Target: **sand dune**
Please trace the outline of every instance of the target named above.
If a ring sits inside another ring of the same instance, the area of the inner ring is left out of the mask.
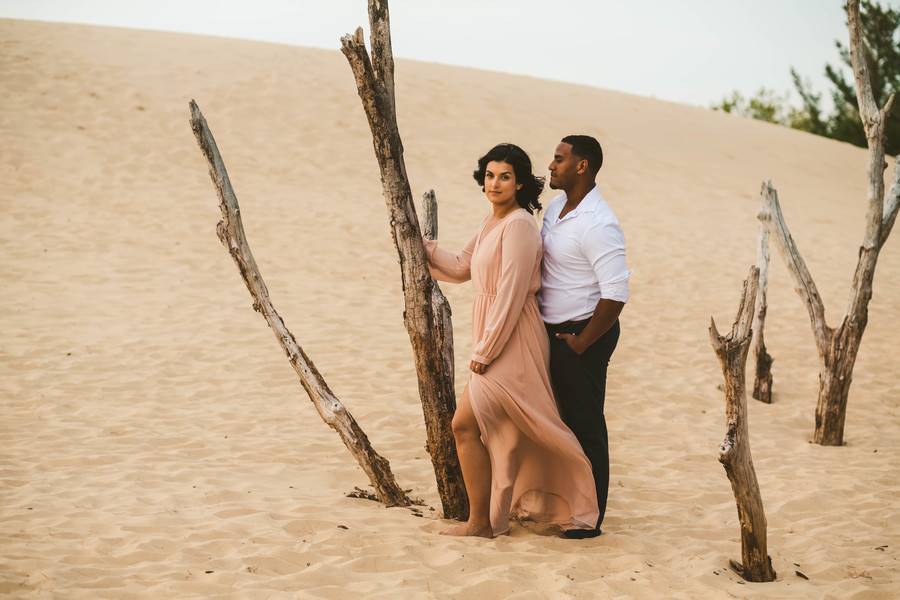
[[[438,507],[402,311],[399,277],[369,135],[349,69],[338,52],[164,33],[3,20],[0,24],[0,250],[0,332],[0,388],[4,409],[0,437],[0,593],[11,597],[482,598],[893,598],[899,596],[900,386],[895,377],[900,313],[900,241],[891,239],[883,252],[849,403],[845,448],[809,445],[816,390],[816,356],[808,321],[778,255],[773,257],[767,341],[775,358],[775,404],[750,403],[752,448],[768,516],[770,549],[779,580],[767,585],[746,585],[725,567],[740,551],[737,516],[729,485],[715,455],[725,429],[720,371],[706,336],[709,316],[730,324],[748,266],[755,261],[757,192],[763,178],[772,180],[834,323],[844,309],[865,215],[865,151],[847,145],[712,111],[562,83],[405,61],[397,64],[398,111],[414,193],[435,187],[441,206],[441,242],[453,248],[465,242],[487,210],[470,174],[477,156],[499,140],[519,143],[542,167],[561,135],[581,131],[599,136],[607,156],[600,184],[622,221],[635,278],[610,376],[607,410],[612,446],[612,491],[603,537],[571,542],[531,526],[514,526],[510,537],[491,541],[442,538],[437,512],[425,508],[426,517],[344,496],[366,478],[311,406],[215,236],[217,200],[188,124],[188,100],[195,97],[209,121],[236,187],[249,239],[276,306],[307,352],[392,465],[399,480],[432,507]],[[471,289],[444,285],[453,307],[458,357],[469,352]],[[457,387],[466,381],[465,361],[458,361]]]

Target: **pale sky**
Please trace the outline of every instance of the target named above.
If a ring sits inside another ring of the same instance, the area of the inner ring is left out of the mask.
[[[762,85],[783,93],[792,88],[788,69],[793,65],[821,92],[830,89],[823,75],[825,62],[838,63],[834,40],[848,38],[841,0],[444,0],[392,0],[390,4],[394,56],[556,79],[698,105],[707,106],[735,89],[751,95]],[[338,50],[340,36],[368,23],[365,0],[0,0],[0,17],[72,22],[217,35]],[[899,6],[900,0],[889,0],[888,5]]]

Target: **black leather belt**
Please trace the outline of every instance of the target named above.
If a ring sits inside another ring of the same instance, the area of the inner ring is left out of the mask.
[[[561,333],[574,333],[579,332],[589,323],[590,319],[585,319],[578,321],[568,321],[557,324],[545,323],[546,329],[550,334]]]

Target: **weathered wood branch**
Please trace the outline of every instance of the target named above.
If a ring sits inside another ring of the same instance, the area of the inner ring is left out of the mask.
[[[424,214],[423,231],[423,236],[428,239],[433,240],[438,240],[438,222],[437,213],[438,209],[437,205],[436,196],[434,190],[430,190],[423,195],[423,210]]]
[[[751,456],[745,387],[745,366],[752,335],[751,322],[754,317],[754,307],[759,281],[759,270],[754,265],[744,283],[741,303],[729,336],[720,336],[712,317],[709,330],[710,340],[723,372],[725,383],[726,435],[719,449],[719,460],[724,467],[735,497],[741,530],[742,552],[742,562],[730,561],[731,566],[746,580],[756,582],[774,581],[776,575],[767,551],[767,524],[762,500]]]
[[[384,197],[388,210],[392,236],[400,260],[401,278],[405,306],[404,321],[412,345],[427,434],[426,450],[430,453],[445,518],[464,519],[468,516],[468,503],[451,428],[451,420],[456,407],[451,360],[449,371],[439,334],[444,318],[434,310],[432,301],[434,283],[428,271],[427,260],[403,159],[403,148],[396,120],[393,92],[393,62],[391,50],[388,5],[386,0],[370,0],[369,7],[373,52],[376,64],[369,59],[361,30],[341,38],[342,50],[354,75],[358,91],[372,134],[374,151],[380,168]]]
[[[452,384],[454,376],[454,364],[452,314],[449,302],[444,295],[437,281],[433,283],[431,302],[433,315],[435,315],[435,336],[441,351],[445,367],[445,372],[449,374]],[[438,240],[438,208],[434,190],[430,190],[423,195],[424,223],[424,237],[433,240]]]
[[[900,156],[895,157],[894,174],[894,181],[885,199],[884,205],[882,230],[880,246],[883,246],[890,234],[900,208]]]
[[[371,34],[372,62],[375,79],[383,84],[385,92],[390,102],[392,115],[396,118],[395,103],[394,66],[391,43],[389,12],[387,0],[368,0],[368,10]]]
[[[302,385],[323,421],[338,433],[347,448],[367,475],[379,500],[388,506],[407,506],[412,502],[395,480],[388,461],[376,452],[358,423],[333,393],[313,363],[299,345],[270,300],[267,288],[256,264],[244,232],[238,202],[213,136],[197,104],[192,100],[190,104],[191,126],[200,147],[209,164],[209,173],[218,194],[222,219],[217,226],[217,234],[236,264],[253,300],[253,308],[264,317],[298,376]]]
[[[806,305],[820,357],[822,357],[826,351],[833,333],[825,321],[825,307],[810,273],[793,239],[782,213],[777,192],[770,182],[763,182],[761,192],[762,207],[758,217],[774,239],[777,247],[782,255],[795,282],[795,289]]]
[[[854,75],[856,92],[860,114],[867,134],[874,124],[872,120],[880,113],[871,85],[869,67],[865,58],[865,44],[863,34],[858,0],[850,0],[847,4],[848,24],[850,43],[850,58]]]
[[[866,217],[866,228],[853,282],[847,314],[853,319],[865,312],[872,293],[871,284],[882,240],[884,197],[884,171],[886,166],[884,147],[886,122],[893,100],[892,96],[883,109],[879,109],[872,89],[859,11],[859,0],[850,0],[847,6],[851,64],[853,68],[860,117],[864,126],[869,150],[868,181],[868,202]]]
[[[769,235],[768,230],[764,224],[760,223],[757,253],[757,267],[759,271],[759,281],[753,325],[753,352],[755,359],[755,373],[752,397],[766,403],[772,403],[772,388],[773,380],[771,370],[773,359],[767,352],[764,337],[767,308],[767,292],[768,270],[770,261],[769,246]]]
[[[781,211],[776,191],[769,183],[763,183],[763,208],[758,216],[776,240],[776,244],[796,283],[795,289],[807,307],[819,357],[819,388],[815,419],[814,442],[824,445],[841,445],[843,441],[843,429],[847,398],[852,377],[852,371],[867,316],[864,305],[854,320],[845,316],[840,326],[836,329],[829,328],[824,319],[824,306],[809,272],[793,241]],[[858,268],[856,277],[861,276]]]

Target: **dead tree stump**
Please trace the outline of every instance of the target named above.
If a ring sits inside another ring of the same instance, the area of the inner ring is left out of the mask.
[[[742,552],[742,563],[730,561],[731,567],[747,581],[760,582],[774,581],[776,575],[767,552],[767,525],[762,501],[751,455],[745,388],[745,367],[752,334],[751,327],[759,279],[759,270],[755,266],[750,268],[748,279],[744,281],[742,298],[736,319],[728,336],[720,336],[712,317],[709,330],[711,343],[721,366],[725,380],[726,434],[719,450],[719,461],[723,464],[735,497],[741,530]]]
[[[209,173],[218,194],[222,219],[217,226],[218,237],[235,262],[253,300],[253,308],[264,317],[298,376],[302,385],[323,421],[338,433],[345,445],[369,478],[378,500],[388,506],[407,506],[412,503],[405,492],[396,482],[388,461],[374,450],[366,435],[349,412],[333,393],[311,360],[299,345],[272,304],[267,288],[257,266],[244,233],[238,202],[213,136],[197,104],[192,99],[190,103],[191,126],[200,147],[209,164]]]

